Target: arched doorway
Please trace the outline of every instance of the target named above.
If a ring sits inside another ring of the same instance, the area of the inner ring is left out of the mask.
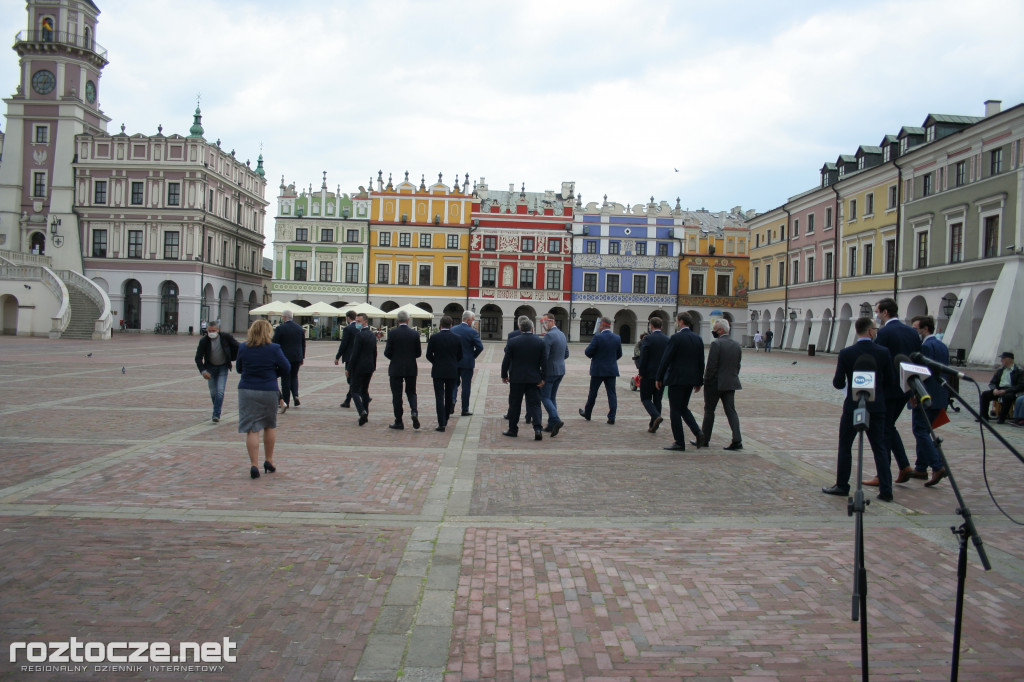
[[[499,337],[501,326],[502,312],[499,306],[492,304],[487,304],[481,309],[480,314],[479,331],[483,339],[492,339]]]
[[[433,313],[433,309],[431,305],[425,302],[421,301],[415,305],[425,311]]]
[[[454,323],[457,323],[461,322],[464,311],[463,306],[456,302],[452,302],[445,306],[442,313],[443,315],[447,315],[451,317]]]
[[[908,324],[912,318],[921,315],[928,315],[928,306],[926,300],[921,296],[915,296],[910,302],[906,310],[906,316],[905,318]]]
[[[45,255],[46,241],[45,234],[37,231],[32,233],[30,237],[30,245],[31,253],[35,255]]]
[[[124,281],[122,294],[124,303],[123,308],[123,319],[127,328],[132,329],[141,329],[141,300],[142,288],[140,283],[134,279]]]
[[[619,335],[623,344],[630,344],[634,342],[637,322],[635,313],[627,309],[623,309],[616,313],[613,323],[613,332]]]
[[[799,346],[800,349],[806,349],[809,345],[814,316],[812,311],[808,309],[805,314],[804,327],[801,340]]]
[[[829,337],[832,325],[832,313],[831,309],[825,309],[822,315],[822,322],[817,342],[817,348],[821,350],[832,350],[828,348]]]
[[[662,321],[662,331],[670,336],[674,331],[674,325],[671,324],[672,317],[665,311],[660,309],[651,313],[648,318],[649,320],[655,317],[659,317]]]
[[[850,330],[852,323],[852,306],[847,303],[842,306],[837,327],[837,332],[833,340],[832,347],[835,350],[845,347],[850,334]]]
[[[398,303],[392,300],[388,300],[381,304],[380,309],[386,312],[390,312],[400,307]]]
[[[993,289],[986,289],[979,293],[974,302],[972,320],[972,340],[977,338],[978,332],[987,310],[993,293]]]
[[[2,335],[17,335],[18,311],[18,301],[13,295],[5,295],[0,296],[0,319],[2,319]]]
[[[233,319],[232,332],[237,332],[243,329],[247,318],[247,307],[243,292],[241,288],[236,288],[233,313]]]
[[[595,308],[587,308],[580,314],[580,341],[589,341],[593,336],[596,328],[597,322],[600,318],[601,314],[599,310]]]
[[[525,316],[535,323],[537,316],[535,309],[532,306],[524,305],[519,307],[515,310],[513,323],[518,329],[518,321],[521,316]]]
[[[160,290],[161,299],[160,318],[160,323],[166,326],[169,326],[176,331],[178,326],[178,302],[179,288],[175,282],[169,280],[162,282]]]
[[[549,316],[554,320],[557,327],[564,332],[567,333],[569,328],[569,313],[565,308],[559,307],[552,307],[547,314]]]

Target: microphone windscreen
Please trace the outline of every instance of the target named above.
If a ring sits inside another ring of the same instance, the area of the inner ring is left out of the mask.
[[[870,354],[864,353],[857,358],[854,365],[853,371],[858,372],[875,372],[877,369],[877,364],[874,357]]]
[[[904,354],[897,354],[894,359],[894,367],[897,372],[899,372],[901,363],[906,363],[910,364],[910,358]]]
[[[925,362],[926,358],[921,352],[915,352],[910,354],[910,358],[914,363],[923,365],[928,364]]]

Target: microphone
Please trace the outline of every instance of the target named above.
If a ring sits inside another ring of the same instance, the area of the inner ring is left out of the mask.
[[[939,372],[954,375],[961,379],[973,380],[962,372],[927,357],[920,352],[915,352],[910,355],[910,359],[915,363],[926,366]]]
[[[931,373],[927,367],[910,363],[908,357],[903,354],[898,354],[893,361],[900,374],[900,386],[913,392],[917,397],[921,405],[927,409],[931,407],[931,397],[921,381],[921,377],[931,378]]]
[[[875,380],[877,364],[873,356],[865,352],[856,359],[854,366],[851,379],[851,388],[854,396],[858,401],[862,398],[869,402],[875,401]]]

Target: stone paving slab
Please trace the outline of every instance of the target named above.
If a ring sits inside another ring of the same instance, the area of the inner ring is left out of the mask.
[[[720,411],[710,450],[667,453],[670,429],[646,434],[647,417],[627,382],[635,372],[628,357],[620,362],[617,424],[604,424],[605,400],[601,393],[591,423],[578,417],[589,383],[582,345],[574,344],[558,400],[566,426],[558,438],[502,437],[508,389],[499,379],[502,343],[487,343],[473,383],[472,417],[455,416],[445,434],[436,433],[428,364],[420,360],[421,430],[390,431],[391,407],[383,357],[371,387],[371,422],[358,428],[354,411],[337,408],[345,388],[334,342],[310,342],[301,377],[302,405],[279,418],[277,473],[251,481],[242,438],[236,431],[236,375],[229,378],[223,422],[211,425],[209,395],[192,362],[198,338],[119,335],[103,343],[0,338],[0,518],[0,650],[16,637],[186,641],[229,636],[239,643],[239,660],[218,674],[121,674],[114,678],[441,680],[503,679],[668,680],[852,679],[860,676],[859,625],[849,619],[854,527],[844,500],[819,493],[833,478],[842,393],[831,387],[835,356],[745,353],[738,400],[745,450],[724,453],[729,430]],[[957,546],[949,528],[960,524],[948,480],[931,490],[913,481],[897,487],[894,505],[872,501],[865,516],[872,668],[877,678],[948,680]],[[961,678],[1022,679],[1021,613],[1024,594],[1024,536],[989,500],[985,477],[1004,510],[1023,518],[1024,468],[989,435],[984,452],[976,423],[963,411],[941,433],[994,567],[985,573],[970,547]],[[0,660],[0,679],[110,679],[101,673],[25,673]],[[998,427],[1017,448],[1024,446],[1024,429]],[[899,427],[912,451],[909,417]],[[690,402],[700,418],[703,395]],[[971,372],[986,383],[990,370]]]

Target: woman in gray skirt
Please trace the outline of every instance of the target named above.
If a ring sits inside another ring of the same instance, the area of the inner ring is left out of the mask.
[[[236,370],[241,377],[238,387],[239,433],[246,433],[246,443],[251,465],[250,474],[253,479],[260,477],[258,465],[259,445],[259,433],[262,429],[265,455],[264,470],[268,473],[274,473],[273,455],[276,438],[276,418],[278,410],[278,376],[290,372],[290,364],[278,344],[272,343],[273,329],[267,320],[256,320],[249,329],[246,340],[239,348],[236,363]]]

